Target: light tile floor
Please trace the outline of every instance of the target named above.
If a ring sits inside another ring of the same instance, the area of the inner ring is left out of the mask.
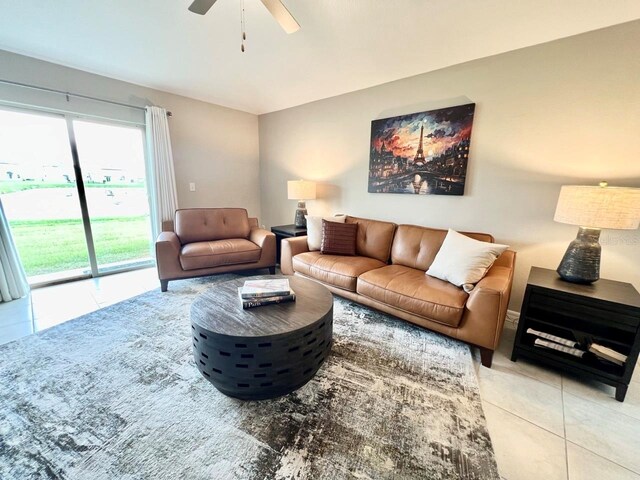
[[[636,374],[623,404],[613,398],[613,388],[564,374],[521,360],[512,363],[509,358],[515,335],[514,325],[507,324],[491,370],[480,366],[478,352],[474,352],[483,405],[502,478],[508,480],[633,480],[640,480],[640,376]],[[0,305],[0,344],[22,337],[159,287],[155,268],[141,270],[33,290],[28,298]]]
[[[523,359],[513,362],[509,359],[515,336],[515,325],[507,323],[491,369],[480,366],[478,351],[473,353],[487,422],[494,446],[501,478],[508,480],[541,479],[597,480],[640,479],[640,367],[637,367],[624,403],[615,401],[613,387],[558,372],[529,362]]]

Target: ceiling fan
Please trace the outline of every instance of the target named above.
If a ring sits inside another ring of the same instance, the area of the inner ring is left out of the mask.
[[[260,0],[263,4],[284,30],[289,34],[293,33],[300,29],[300,25],[298,23],[284,5],[281,0]],[[190,11],[200,15],[205,15],[217,0],[195,0],[188,8]]]

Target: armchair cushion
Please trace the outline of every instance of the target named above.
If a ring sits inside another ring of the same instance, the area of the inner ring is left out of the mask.
[[[228,265],[257,262],[260,258],[261,254],[261,248],[251,241],[244,239],[227,239],[202,242],[194,242],[183,246],[180,255],[180,262],[184,270],[190,270],[215,267],[222,265]]]

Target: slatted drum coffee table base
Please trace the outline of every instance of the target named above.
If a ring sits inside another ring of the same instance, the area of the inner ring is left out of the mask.
[[[295,303],[272,305],[245,310],[239,305],[237,288],[243,284],[244,279],[224,283],[200,295],[194,302],[191,309],[192,329],[195,362],[200,372],[220,391],[226,395],[245,400],[260,400],[281,396],[300,388],[314,376],[330,352],[332,343],[333,313],[333,301],[331,293],[323,286],[309,280],[293,277],[289,280],[298,297]]]

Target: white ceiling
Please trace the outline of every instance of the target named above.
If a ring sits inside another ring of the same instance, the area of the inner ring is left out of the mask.
[[[240,0],[219,0],[205,17],[187,11],[190,0],[0,0],[0,48],[111,77],[259,114],[278,110],[441,68],[447,66],[640,18],[640,0],[283,0],[303,28],[296,33],[287,36],[258,0],[246,0],[247,52],[240,53]]]

